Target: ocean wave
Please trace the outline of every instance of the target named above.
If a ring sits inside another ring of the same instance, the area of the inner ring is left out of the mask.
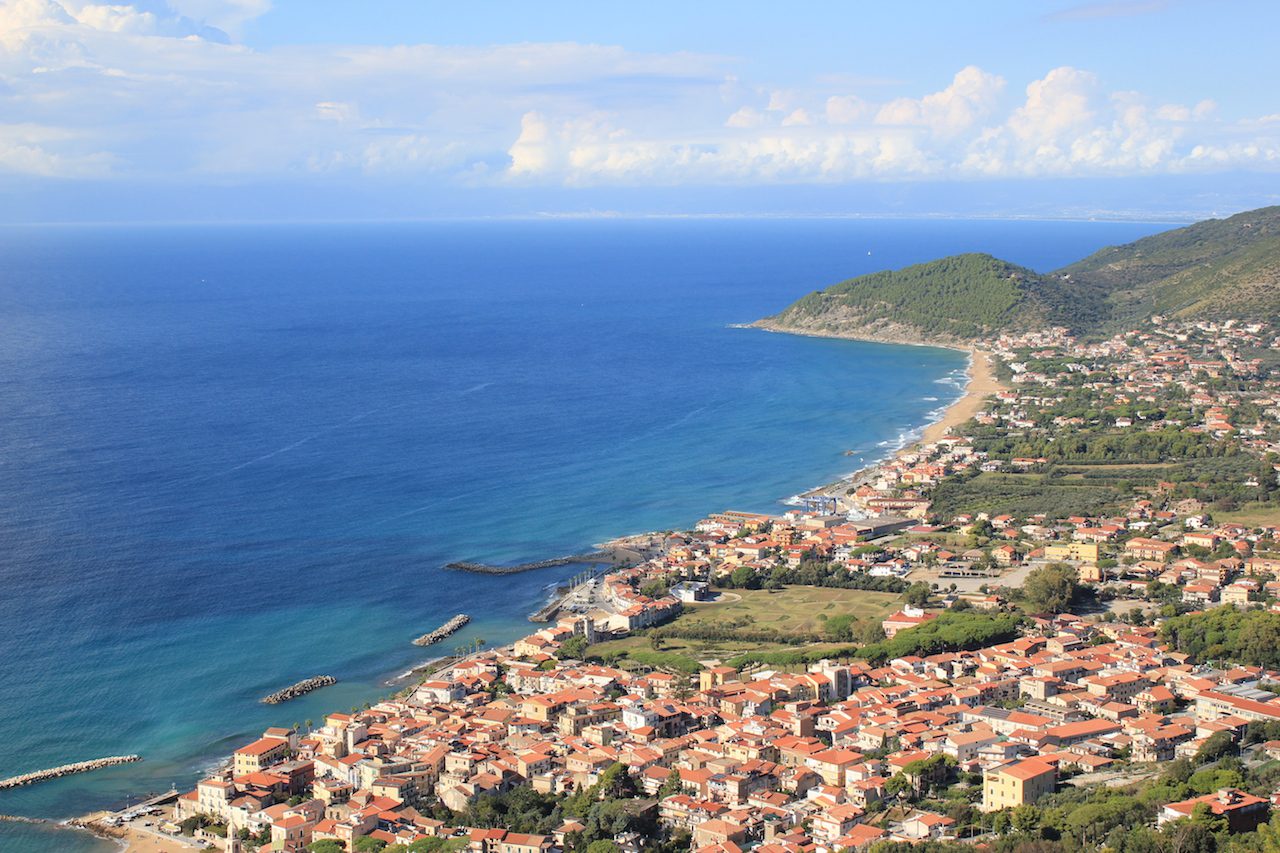
[[[402,681],[410,677],[417,671],[434,664],[438,664],[444,660],[446,656],[437,656],[423,661],[413,666],[404,672],[386,681],[384,686],[390,686]]]

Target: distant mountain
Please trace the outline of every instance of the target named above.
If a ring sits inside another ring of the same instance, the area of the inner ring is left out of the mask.
[[[1157,314],[1180,318],[1238,318],[1266,320],[1280,317],[1280,207],[1269,207],[1158,234],[1121,246],[1107,248],[1059,270],[1044,275],[984,254],[963,254],[894,271],[883,271],[851,279],[808,295],[776,315],[754,325],[781,331],[888,341],[953,344],[970,343],[995,333],[1061,325],[1081,334],[1103,334],[1133,326]]]

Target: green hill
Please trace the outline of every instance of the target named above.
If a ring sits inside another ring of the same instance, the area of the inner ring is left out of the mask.
[[[901,269],[864,275],[807,295],[779,314],[757,322],[757,326],[781,331],[904,342],[965,343],[1004,331],[1063,325],[1080,334],[1100,334],[1134,326],[1156,313],[1181,318],[1238,318],[1267,320],[1280,317],[1280,207],[1271,207],[1168,231],[1126,245],[1107,248],[1062,269],[1044,275],[984,254],[964,254]]]
[[[885,340],[928,340],[960,343],[1004,328],[1042,324],[1050,312],[1035,296],[1044,279],[1033,271],[984,254],[963,254],[894,271],[883,271],[852,279],[808,295],[761,325],[816,334],[851,334]]]
[[[1106,307],[1097,324],[1102,332],[1133,326],[1157,313],[1180,318],[1213,318],[1270,319],[1280,316],[1280,207],[1268,207],[1157,234],[1123,246],[1109,247],[1054,273],[1068,292],[1088,290],[1088,300]]]

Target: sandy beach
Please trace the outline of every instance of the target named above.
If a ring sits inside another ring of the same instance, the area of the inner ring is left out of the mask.
[[[72,822],[99,836],[117,841],[127,853],[188,853],[193,850],[207,850],[211,848],[197,844],[194,840],[180,839],[150,830],[142,826],[125,825],[116,827],[99,822],[103,819],[110,816],[111,812],[104,811],[87,815]]]
[[[978,412],[982,410],[986,398],[1006,388],[996,377],[992,354],[984,350],[974,349],[969,351],[971,356],[969,376],[963,396],[945,410],[941,418],[926,427],[920,439],[921,443],[934,442],[945,436],[955,428],[969,420]]]
[[[908,446],[895,451],[895,456],[917,445],[937,441],[982,410],[985,400],[990,396],[1007,388],[996,377],[992,354],[984,350],[969,348],[970,360],[964,394],[947,408],[938,419],[927,425],[922,431],[920,439]],[[815,496],[820,495],[843,496],[851,489],[868,482],[877,467],[878,463],[835,481],[805,492],[802,496]]]

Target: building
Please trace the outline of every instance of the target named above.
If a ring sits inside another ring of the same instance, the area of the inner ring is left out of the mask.
[[[916,627],[936,617],[936,614],[929,614],[920,609],[908,607],[885,618],[881,623],[887,639],[891,639],[900,631]]]
[[[1176,544],[1147,538],[1136,538],[1127,542],[1124,547],[1126,555],[1133,556],[1140,560],[1166,561],[1177,548]]]
[[[1047,545],[1044,549],[1044,558],[1049,561],[1074,561],[1096,563],[1099,557],[1099,548],[1098,543],[1074,541]]]
[[[699,602],[708,600],[711,596],[709,584],[697,581],[684,581],[670,588],[671,594],[678,600],[685,603]]]
[[[984,773],[984,781],[982,811],[996,811],[1036,802],[1041,797],[1054,790],[1056,783],[1056,770],[1050,763],[1038,758],[1030,758],[1011,762],[991,768]]]
[[[1229,832],[1236,833],[1252,831],[1268,819],[1270,805],[1268,801],[1233,788],[1224,788],[1215,793],[1165,805],[1159,814],[1158,825],[1162,826],[1171,821],[1191,817],[1196,807],[1204,803],[1213,814],[1225,817]]]
[[[259,772],[286,759],[289,753],[288,740],[284,738],[264,737],[234,751],[233,757],[234,763],[234,775],[238,777]]]

